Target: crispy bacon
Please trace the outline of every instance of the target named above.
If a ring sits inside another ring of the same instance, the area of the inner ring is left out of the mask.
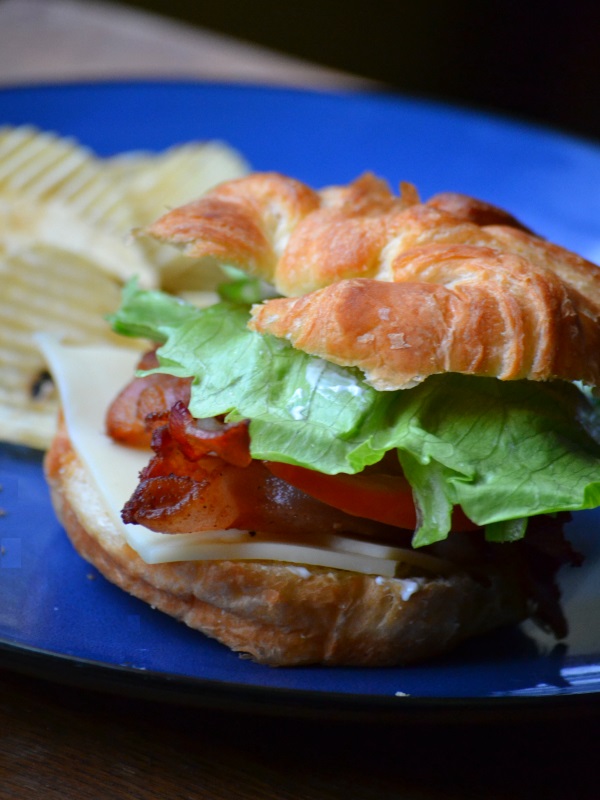
[[[178,444],[182,452],[189,460],[193,461],[204,455],[211,454],[217,455],[228,463],[241,467],[247,467],[252,460],[250,453],[250,442],[247,419],[238,423],[226,424],[215,418],[200,420],[195,420],[184,402],[178,401],[171,408],[168,420],[168,430],[170,435]]]
[[[411,533],[347,514],[313,498],[272,474],[262,463],[249,456],[247,423],[243,422],[230,425],[217,424],[213,430],[206,429],[207,421],[194,420],[183,403],[178,403],[171,409],[166,423],[156,428],[152,440],[152,446],[156,454],[141,474],[139,485],[121,514],[125,522],[138,524],[165,533],[186,533],[204,530],[235,528],[268,532],[298,534],[315,531],[337,533],[350,531],[363,535],[409,542]]]
[[[191,378],[180,378],[160,373],[142,377],[134,378],[119,394],[109,408],[106,418],[106,432],[117,442],[134,447],[150,447],[152,434],[152,420],[162,418],[177,401],[182,401],[186,406],[189,402]],[[158,365],[155,351],[150,351],[143,356],[138,365],[138,369],[152,369]]]

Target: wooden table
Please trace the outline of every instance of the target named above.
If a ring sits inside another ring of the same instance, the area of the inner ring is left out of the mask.
[[[0,5],[0,84],[38,83],[73,80],[148,77],[174,77],[329,88],[347,88],[369,86],[367,79],[330,70],[223,36],[186,26],[166,17],[160,17],[114,3],[90,2],[86,0],[1,0]]]
[[[479,720],[478,724],[421,724],[416,720],[400,724],[279,717],[187,708],[66,686],[5,670],[0,671],[0,800],[109,798],[113,800],[271,798],[278,800],[352,798],[455,798],[596,797],[596,752],[600,739],[600,722],[592,717],[505,722]],[[359,77],[343,75],[250,46],[111,5],[45,0],[6,0],[0,4],[0,81],[4,84],[113,77],[174,76],[276,83],[317,87],[360,87],[368,84]]]
[[[540,722],[453,724],[438,725],[353,723],[327,720],[306,720],[189,709],[58,686],[38,680],[0,671],[0,797],[4,800],[67,800],[165,800],[186,799],[219,800],[271,798],[275,800],[332,800],[336,798],[384,800],[432,800],[439,798],[502,800],[510,798],[555,798],[579,800],[598,797],[596,754],[600,736],[600,721],[592,719],[550,719]]]

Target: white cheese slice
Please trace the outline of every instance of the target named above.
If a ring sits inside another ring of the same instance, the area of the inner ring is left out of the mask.
[[[318,533],[294,540],[287,536],[237,530],[205,531],[186,534],[161,534],[136,525],[124,524],[119,512],[135,489],[140,471],[148,462],[151,452],[118,445],[104,431],[105,414],[110,403],[132,376],[139,358],[139,352],[108,346],[67,346],[47,334],[39,334],[37,340],[59,390],[64,415],[73,447],[89,471],[117,529],[121,530],[129,545],[148,563],[162,563],[187,560],[220,560],[224,559],[273,560],[294,564],[319,566],[393,577],[400,562],[421,566],[433,571],[448,572],[449,565],[445,562],[422,553],[342,536]]]

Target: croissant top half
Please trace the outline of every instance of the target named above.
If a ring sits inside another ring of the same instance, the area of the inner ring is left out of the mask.
[[[289,340],[295,347],[339,364],[361,368],[370,384],[383,391],[410,387],[432,374],[451,371],[503,379],[580,380],[591,385],[600,384],[600,271],[596,265],[531,233],[507,212],[461,194],[439,194],[423,204],[412,184],[402,184],[399,196],[393,195],[386,182],[368,173],[349,184],[315,191],[300,182],[275,173],[260,173],[223,184],[194,202],[169,212],[146,231],[154,238],[180,246],[192,257],[236,265],[273,284],[282,296],[254,307],[251,328]]]

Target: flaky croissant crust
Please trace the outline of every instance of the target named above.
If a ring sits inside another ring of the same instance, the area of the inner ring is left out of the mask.
[[[269,282],[283,295],[254,308],[251,328],[290,340],[293,346],[341,365],[360,367],[369,383],[382,390],[406,389],[433,374],[449,371],[504,379],[579,380],[598,386],[600,375],[600,271],[594,264],[531,233],[504,210],[463,195],[444,193],[422,203],[412,184],[402,184],[399,196],[394,195],[386,182],[368,173],[349,184],[316,191],[296,180],[274,173],[259,173],[223,184],[195,202],[169,212],[147,230],[150,236],[181,246],[192,257],[233,264]]]

